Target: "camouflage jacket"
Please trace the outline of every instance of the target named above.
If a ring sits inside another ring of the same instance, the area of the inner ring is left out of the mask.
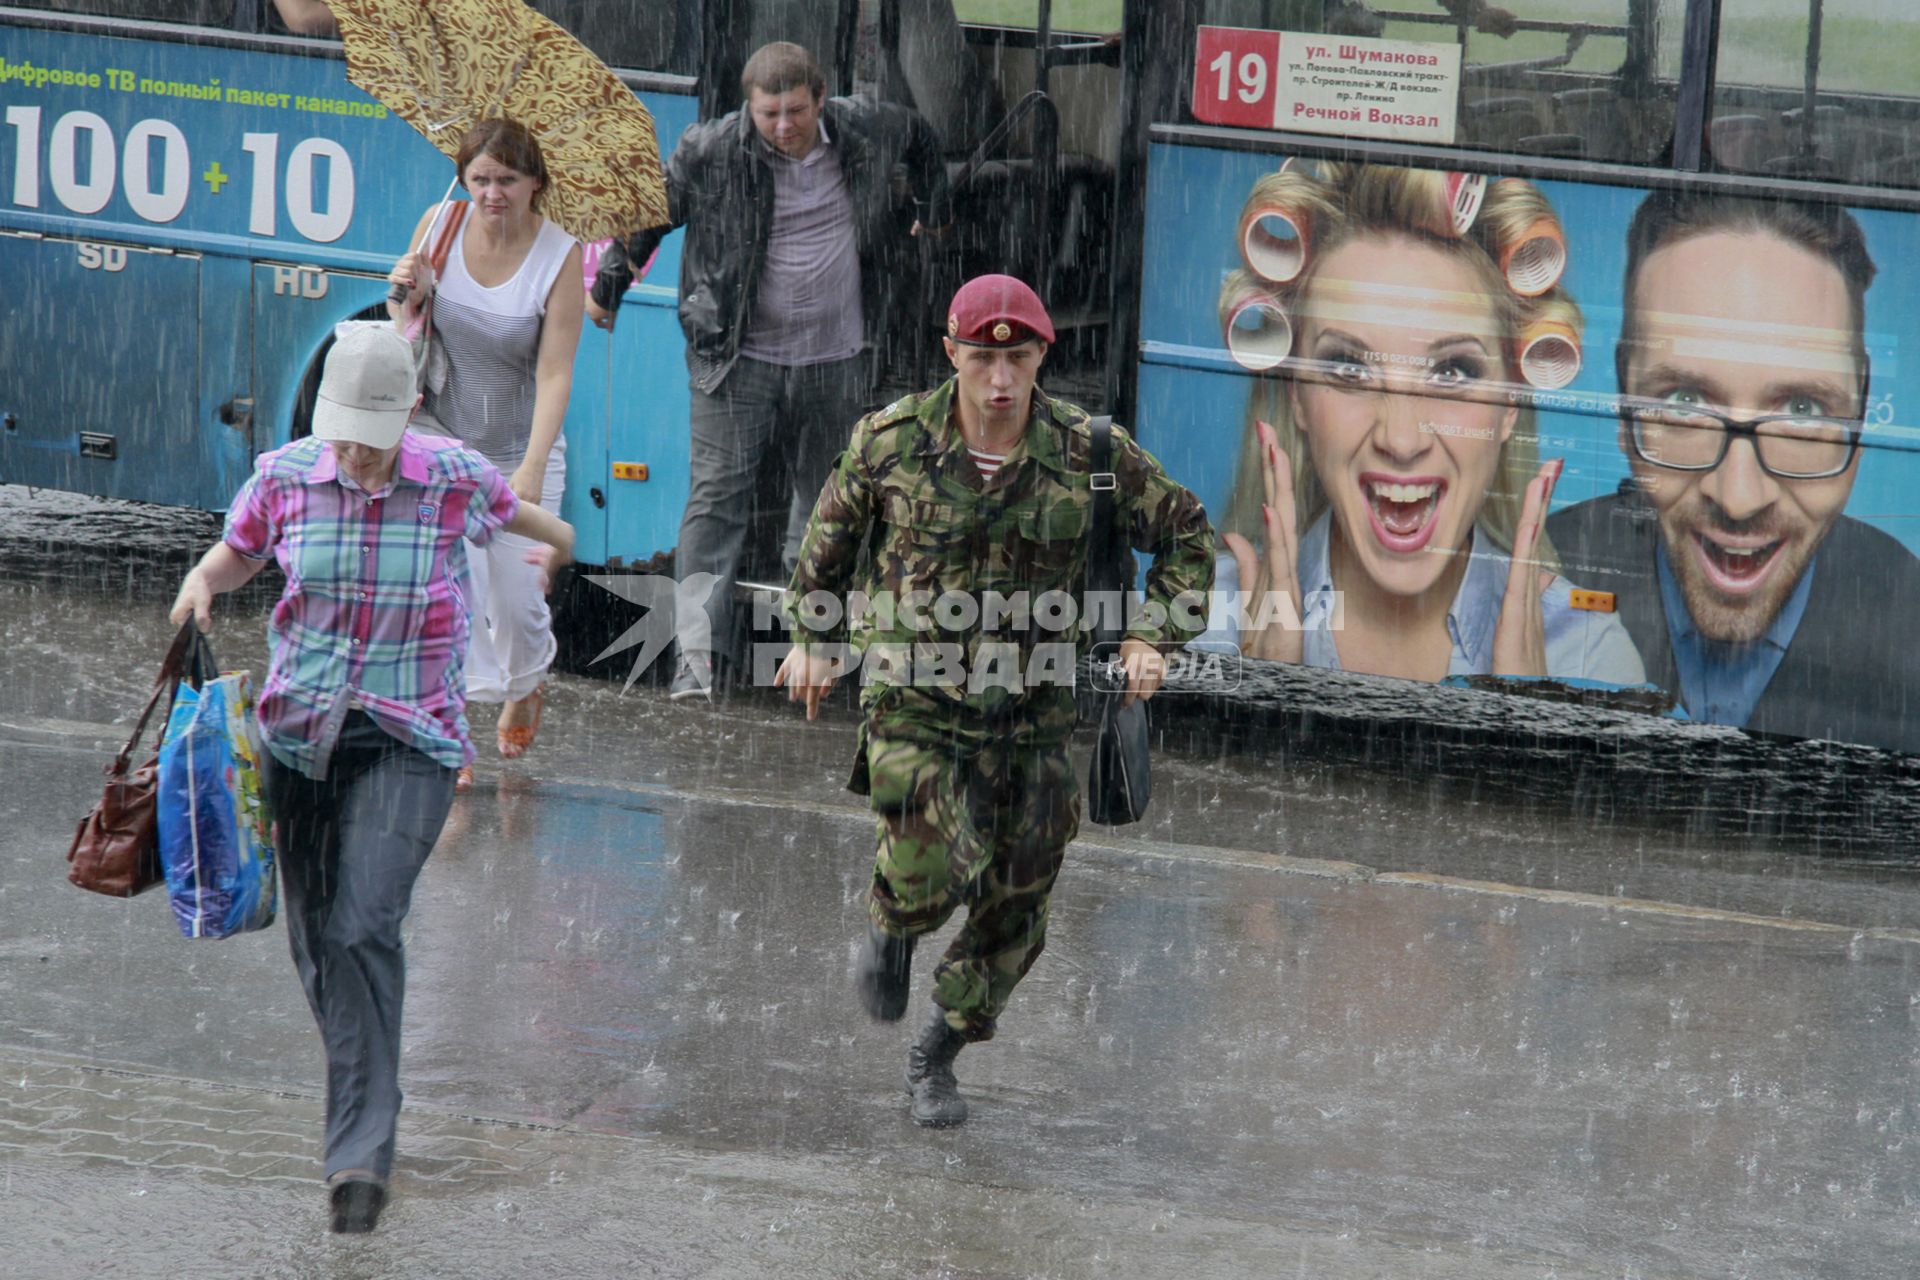
[[[1070,715],[1073,667],[1090,638],[1080,622],[1092,499],[1088,413],[1035,389],[1028,430],[992,480],[985,479],[970,456],[952,413],[952,380],[932,392],[908,396],[860,420],[816,504],[784,604],[797,641],[848,645],[859,656],[864,703],[871,711],[888,687],[912,690],[899,696],[925,710],[944,706],[996,716],[1041,711],[1030,695],[1051,690],[1041,701]],[[1115,426],[1111,462],[1116,479],[1113,520],[1134,549],[1152,554],[1143,601],[1124,632],[1166,650],[1182,645],[1203,630],[1214,559],[1211,531],[1199,499],[1168,477],[1155,459]]]

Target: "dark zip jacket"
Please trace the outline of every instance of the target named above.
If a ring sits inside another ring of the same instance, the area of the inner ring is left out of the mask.
[[[602,258],[591,292],[596,305],[614,312],[633,277],[632,263],[644,263],[667,233],[684,225],[678,309],[694,384],[703,392],[715,391],[735,363],[744,330],[753,313],[760,270],[766,256],[775,200],[772,148],[759,138],[744,107],[716,120],[689,125],[664,168],[672,225],[647,230],[611,245]],[[866,346],[877,348],[876,335],[904,332],[893,317],[917,272],[917,258],[908,232],[916,218],[931,228],[945,225],[945,169],[937,139],[925,121],[906,108],[858,97],[827,99],[821,111],[830,144],[836,149],[852,204]]]

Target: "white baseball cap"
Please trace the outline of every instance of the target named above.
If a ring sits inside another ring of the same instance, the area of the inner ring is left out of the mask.
[[[327,355],[313,415],[312,432],[316,438],[357,443],[382,450],[397,445],[418,400],[411,343],[391,326],[377,323],[353,328],[337,339]]]

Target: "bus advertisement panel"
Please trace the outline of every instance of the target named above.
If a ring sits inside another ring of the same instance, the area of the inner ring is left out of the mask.
[[[1505,676],[1658,690],[1642,699],[1679,716],[1769,733],[1920,752],[1920,652],[1905,613],[1920,606],[1919,433],[1904,425],[1920,395],[1899,336],[1920,330],[1920,302],[1891,269],[1920,252],[1920,223],[1903,214],[1812,203],[1318,161],[1161,143],[1150,152],[1140,420],[1166,466],[1198,491],[1224,534],[1219,585],[1240,598],[1217,605],[1210,637],[1257,657],[1427,680]],[[1548,491],[1544,528],[1532,515]]]
[[[385,278],[420,214],[453,181],[453,165],[408,125],[347,81],[338,46],[294,40],[187,40],[190,30],[130,25],[110,36],[104,25],[77,22],[74,30],[9,25],[0,64],[0,276],[39,312],[35,323],[13,327],[0,377],[0,480],[218,510],[247,475],[254,456],[298,431],[296,404],[335,323],[357,315],[384,314]],[[578,472],[592,480],[568,495],[567,512],[579,525],[583,558],[606,559],[607,515],[603,481],[613,411],[608,342],[583,342],[566,429]],[[643,94],[668,146],[696,110],[691,96]],[[675,236],[657,261],[642,302],[670,309],[679,252]],[[623,345],[656,339],[648,325],[632,324]]]
[[[19,225],[31,225],[30,214],[50,219],[49,230],[98,229],[115,223],[139,229],[141,239],[184,249],[246,251],[277,240],[276,249],[325,247],[335,255],[389,256],[394,237],[405,235],[434,171],[446,168],[433,151],[378,103],[345,83],[342,64],[332,59],[278,55],[157,40],[117,39],[49,31],[14,30],[0,64],[0,102],[4,102],[8,146],[0,154],[0,186]]]

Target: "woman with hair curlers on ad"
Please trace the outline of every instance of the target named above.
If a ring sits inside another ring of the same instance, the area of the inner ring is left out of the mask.
[[[1568,257],[1557,217],[1531,182],[1375,166],[1291,163],[1256,183],[1236,230],[1242,263],[1222,287],[1220,314],[1228,351],[1257,378],[1251,389],[1219,569],[1219,596],[1239,607],[1217,610],[1206,640],[1236,642],[1247,656],[1430,681],[1477,673],[1637,684],[1645,678],[1639,655],[1613,615],[1578,609],[1543,527],[1562,459],[1541,460],[1528,388],[1563,388],[1579,370],[1582,314],[1558,282]]]

